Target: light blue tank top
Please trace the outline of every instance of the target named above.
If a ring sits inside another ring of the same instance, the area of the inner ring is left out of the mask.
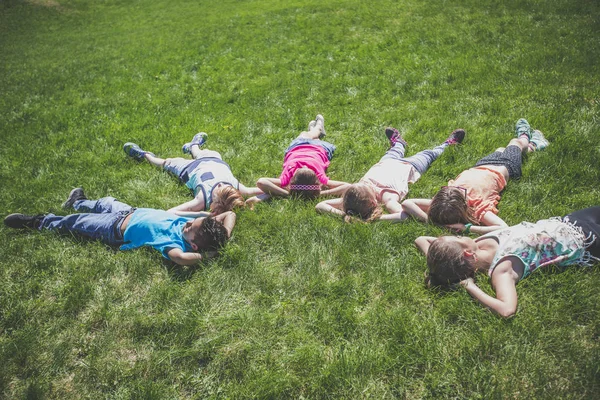
[[[211,204],[214,187],[221,183],[227,184],[239,190],[239,181],[234,177],[228,164],[218,158],[212,159],[203,159],[189,175],[189,179],[185,185],[192,190],[196,196],[201,192],[203,193],[205,202],[205,210],[209,210]]]

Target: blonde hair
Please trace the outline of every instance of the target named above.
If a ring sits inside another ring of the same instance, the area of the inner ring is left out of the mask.
[[[370,222],[380,217],[383,211],[379,204],[373,191],[367,186],[363,184],[352,184],[344,194],[342,198],[342,204],[343,210],[346,215],[344,218],[347,222],[351,222],[356,217],[363,221]]]
[[[478,222],[474,215],[472,209],[467,205],[467,200],[459,188],[448,186],[441,188],[433,198],[430,205],[428,213],[428,220],[435,224],[443,226],[458,223],[468,223],[477,224]]]
[[[309,169],[301,168],[303,169],[297,169],[290,181],[290,191],[289,189],[290,196],[296,196],[308,200],[316,199],[320,194],[321,191],[320,186],[320,182],[315,172]],[[310,187],[300,189],[292,188],[293,186],[306,187]]]
[[[226,186],[222,186],[219,191],[217,196],[213,196],[213,201],[210,207],[210,210],[213,215],[217,215],[227,211],[231,211],[235,208],[242,207],[245,205],[244,199],[240,192],[232,186],[228,185]]]
[[[443,289],[451,289],[464,280],[475,275],[476,267],[470,263],[468,259],[464,257],[464,253],[463,249],[459,244],[446,241],[442,238],[439,238],[432,242],[427,253],[427,261],[428,273],[425,280],[426,287],[437,287]]]

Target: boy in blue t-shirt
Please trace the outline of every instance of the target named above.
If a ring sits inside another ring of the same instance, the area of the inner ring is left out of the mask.
[[[127,250],[145,246],[149,246],[159,250],[164,257],[180,265],[193,265],[204,258],[197,251],[215,251],[222,247],[230,236],[236,220],[236,214],[230,211],[214,217],[207,213],[200,213],[198,218],[182,217],[166,211],[146,208],[134,208],[111,197],[105,197],[98,200],[88,200],[80,187],[71,192],[63,207],[86,212],[64,216],[49,214],[32,216],[21,214],[12,214],[3,219],[6,226],[13,228],[47,229],[64,233],[69,232],[77,235],[99,240],[111,246],[119,246],[120,250]]]

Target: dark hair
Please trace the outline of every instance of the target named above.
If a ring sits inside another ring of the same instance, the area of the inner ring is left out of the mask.
[[[320,186],[320,182],[315,172],[309,169],[302,168],[296,170],[290,182],[290,195],[293,196],[299,197],[306,200],[311,200],[317,198],[320,194],[321,191]],[[305,185],[317,187],[318,186],[319,188],[314,190],[300,189],[291,189],[292,185]]]
[[[468,207],[467,200],[460,189],[455,187],[445,186],[439,190],[432,200],[428,212],[428,220],[435,224],[443,226],[458,223],[471,223],[476,224],[477,222],[470,207]]]
[[[196,232],[194,232],[194,238],[192,241],[198,248],[198,250],[217,250],[224,245],[228,238],[227,230],[226,229],[222,222],[217,221],[214,217],[206,217]]]
[[[463,280],[474,276],[476,269],[464,256],[463,248],[458,243],[450,243],[440,238],[432,242],[427,253],[427,260],[428,274],[425,281],[427,287],[436,287],[444,289],[450,289]]]
[[[211,212],[213,215],[217,215],[227,211],[231,211],[235,208],[244,207],[245,205],[244,199],[240,192],[232,186],[228,185],[221,187],[219,192],[218,192],[217,196],[213,196],[213,201],[210,207]]]
[[[343,210],[346,215],[345,220],[348,222],[352,221],[353,217],[356,217],[368,222],[377,219],[383,212],[377,201],[377,200],[372,191],[365,184],[352,184],[344,194],[342,198],[342,204]]]

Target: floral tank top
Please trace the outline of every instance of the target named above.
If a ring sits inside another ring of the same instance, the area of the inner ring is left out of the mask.
[[[574,264],[589,265],[598,260],[585,250],[593,241],[595,237],[586,237],[581,228],[572,224],[567,219],[554,218],[541,220],[536,223],[523,222],[514,226],[489,233],[481,237],[495,237],[499,244],[498,248],[488,272],[490,276],[497,265],[507,257],[512,256],[518,257],[524,263],[524,272],[521,279],[525,278],[532,272],[541,267],[549,265],[565,266]]]

